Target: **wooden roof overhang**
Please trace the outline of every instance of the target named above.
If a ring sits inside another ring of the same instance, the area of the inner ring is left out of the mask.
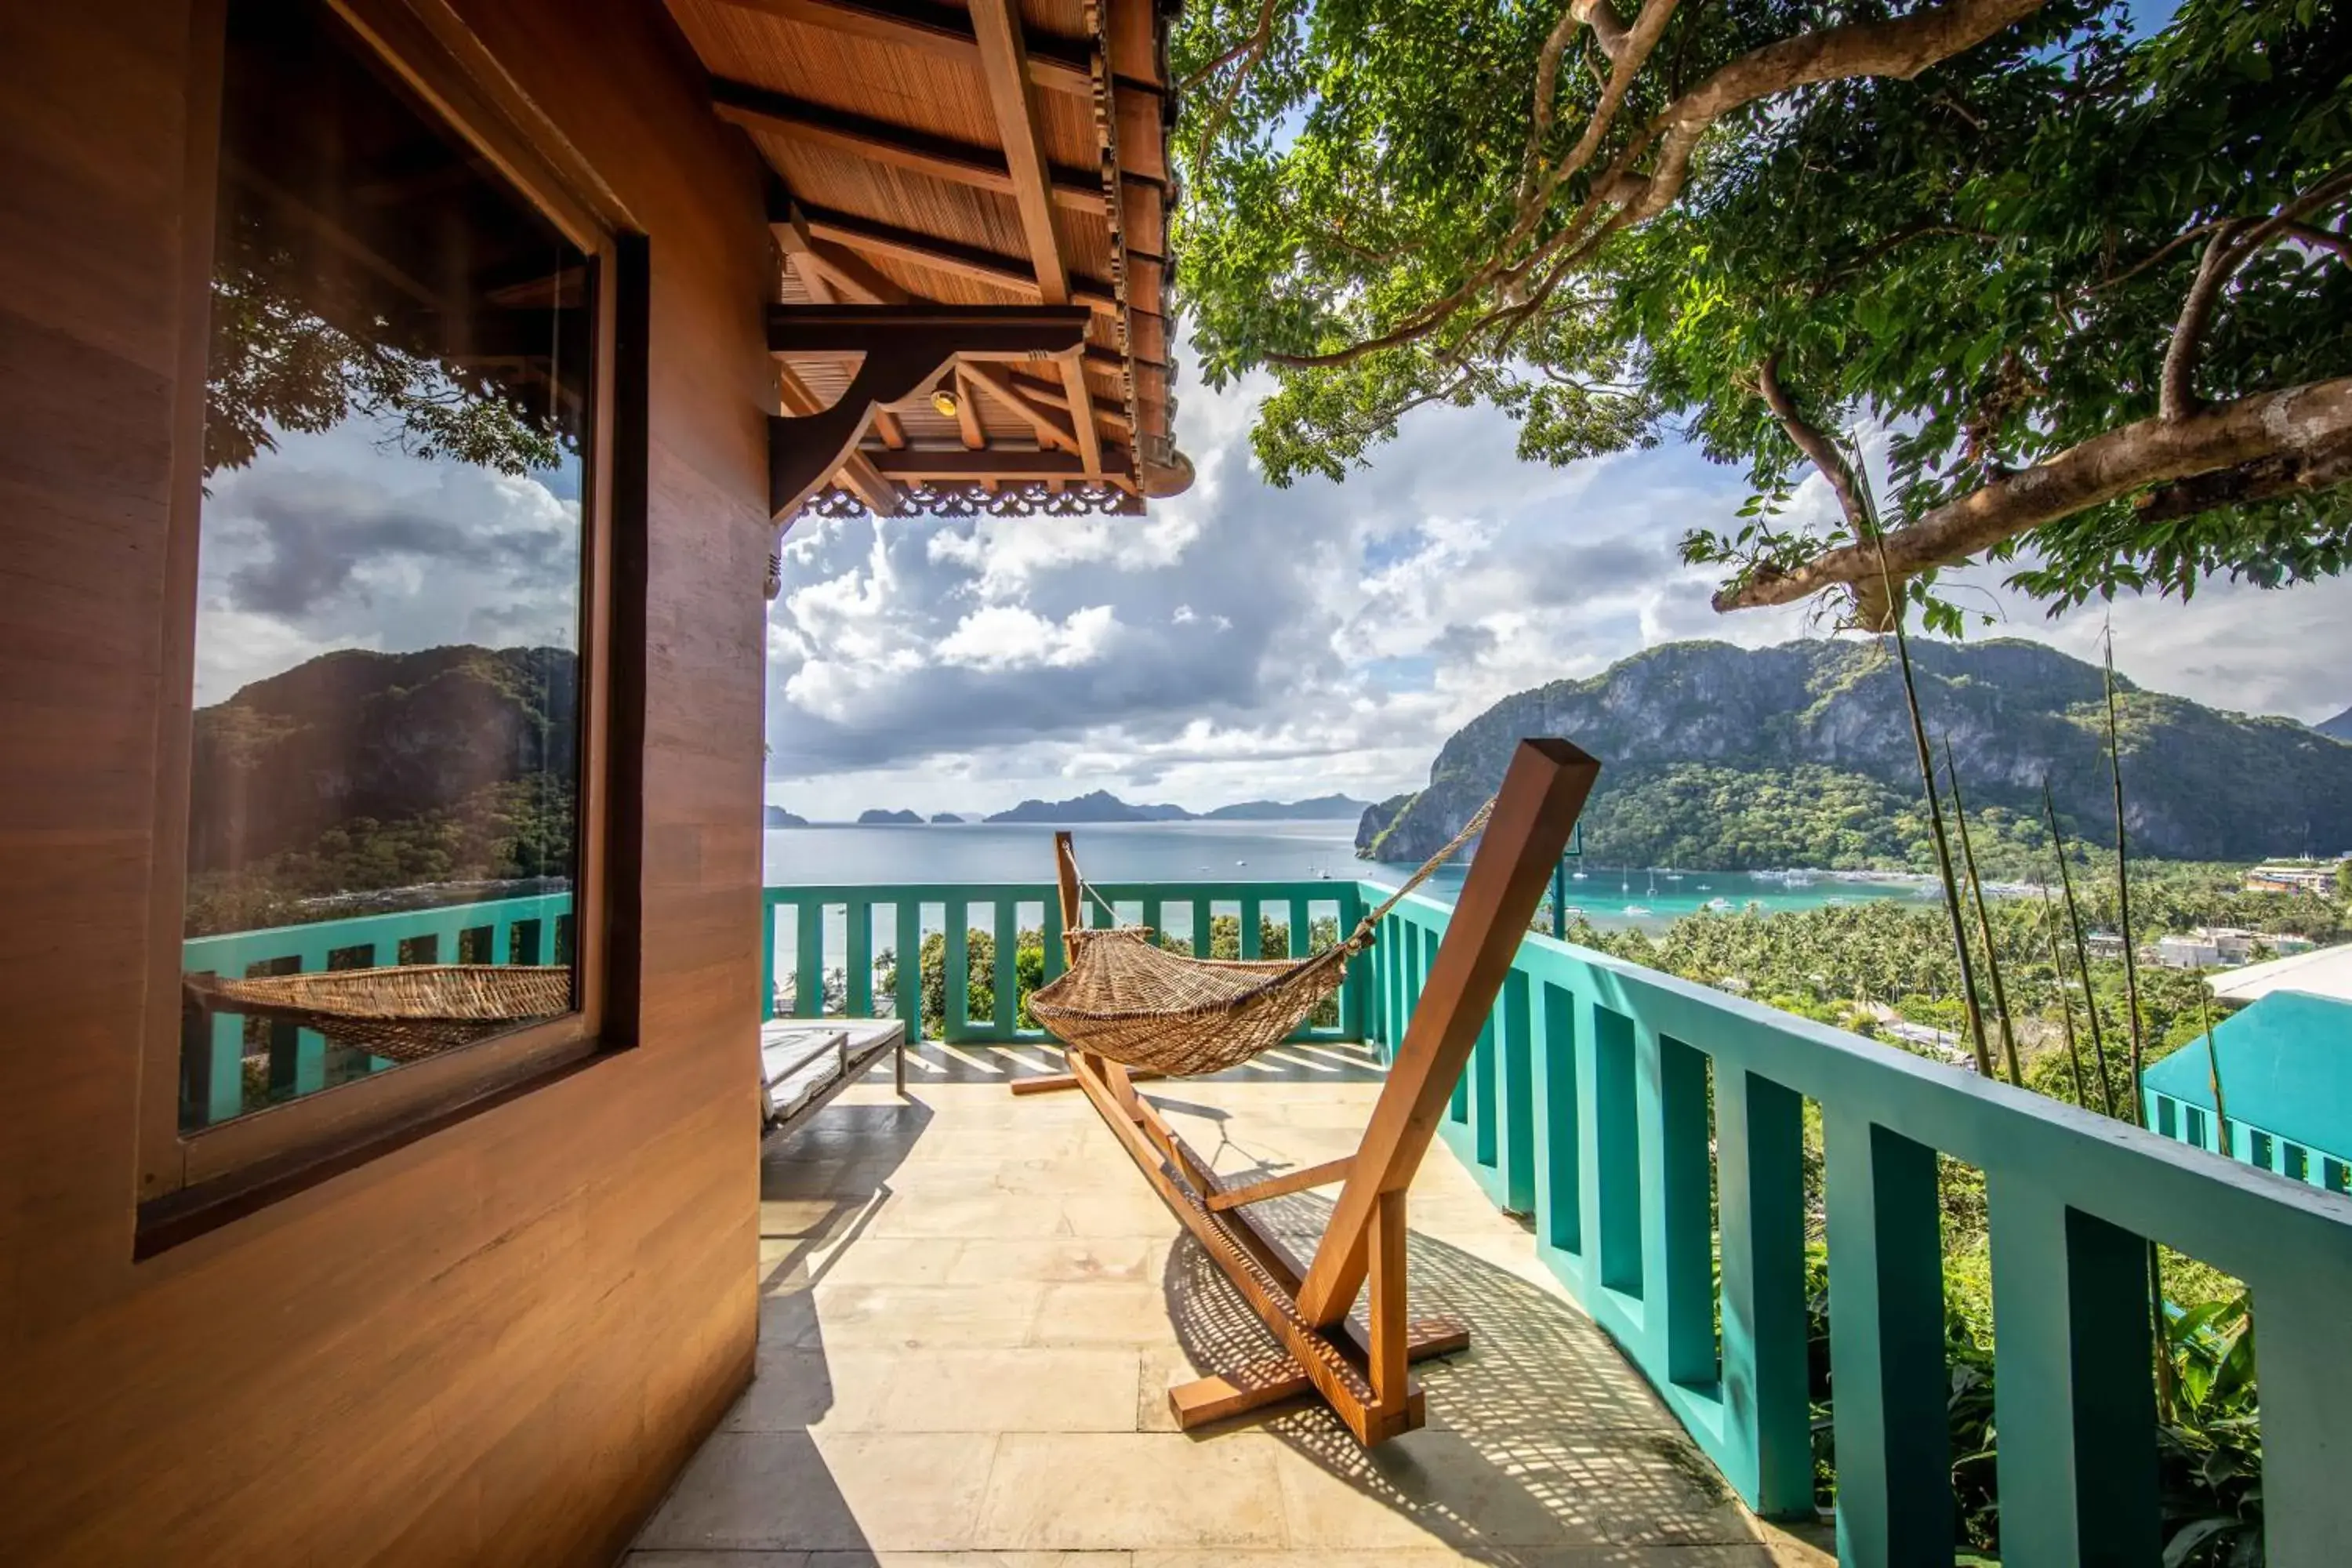
[[[1170,90],[1165,64],[1166,0],[667,0],[709,75],[712,111],[741,128],[773,174],[769,216],[781,262],[769,330],[779,389],[771,437],[772,505],[781,527],[807,510],[890,514],[1139,512],[1146,498],[1183,489],[1192,470],[1174,447],[1167,328]]]

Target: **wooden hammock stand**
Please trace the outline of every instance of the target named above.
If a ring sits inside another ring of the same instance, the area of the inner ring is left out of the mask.
[[[1408,1363],[1466,1348],[1470,1331],[1456,1321],[1406,1318],[1406,1195],[1599,772],[1600,763],[1566,740],[1521,741],[1498,794],[1482,842],[1356,1153],[1338,1161],[1236,1186],[1218,1175],[1132,1087],[1142,1074],[1091,1053],[1067,1049],[1068,1075],[1017,1082],[1016,1094],[1076,1087],[1086,1094],[1156,1191],[1277,1337],[1283,1355],[1171,1388],[1171,1406],[1184,1430],[1313,1393],[1327,1401],[1361,1444],[1371,1447],[1424,1424],[1423,1398]],[[1343,1184],[1313,1258],[1301,1260],[1248,1210],[1255,1202],[1335,1183]],[[1080,889],[1068,834],[1055,835],[1064,931],[1078,929]],[[1360,1325],[1349,1312],[1369,1280],[1367,1321]]]

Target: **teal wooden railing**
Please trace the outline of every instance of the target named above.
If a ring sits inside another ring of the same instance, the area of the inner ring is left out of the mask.
[[[1982,1170],[1988,1187],[1995,1327],[1998,1474],[2004,1561],[2024,1564],[2158,1561],[2156,1426],[2145,1259],[2150,1237],[2246,1280],[2258,1322],[2267,1561],[2277,1565],[2351,1563],[2352,1363],[2341,1344],[2352,1301],[2352,1200],[2194,1152],[2170,1140],[1541,935],[1529,934],[1441,1131],[1498,1205],[1530,1215],[1546,1264],[1648,1377],[1677,1417],[1750,1505],[1767,1515],[1802,1516],[1812,1509],[1806,1342],[1804,1103],[1819,1107],[1823,1132],[1839,1552],[1845,1563],[1950,1563],[1953,1551],[1937,1154],[1950,1154]],[[1415,897],[1389,918],[1375,947],[1371,1039],[1393,1051],[1451,911]]]
[[[909,1021],[910,1038],[926,1038],[919,962],[895,962],[895,992],[877,1008],[877,963],[886,950],[898,961],[919,952],[926,934],[941,934],[943,977],[970,975],[970,931],[988,932],[995,954],[1013,954],[1024,930],[1043,933],[1043,978],[1048,982],[1064,971],[1062,921],[1056,890],[1049,884],[940,884],[918,886],[769,887],[763,901],[763,1017],[776,1015],[779,974],[791,977],[791,1015],[810,1017],[827,1010],[828,985],[837,974],[839,1011],[860,1016],[882,1011]],[[1134,921],[1192,942],[1218,916],[1237,916],[1244,942],[1267,920],[1284,930],[1288,956],[1306,956],[1318,921],[1342,938],[1363,918],[1366,889],[1352,881],[1319,880],[1298,882],[1204,882],[1176,885],[1110,883],[1092,885],[1099,900],[1086,903],[1089,926]],[[1020,1026],[1017,988],[992,984],[993,1016],[971,1018],[968,987],[950,977],[943,987],[942,1033],[948,1044],[1044,1042],[1043,1032]],[[1337,1024],[1303,1026],[1292,1037],[1301,1040],[1362,1039],[1370,984],[1369,956],[1353,961],[1339,994]],[[791,959],[780,966],[779,910],[792,910]],[[827,926],[836,912],[843,927],[840,952],[832,952]],[[877,914],[884,924],[880,942],[874,935]]]
[[[395,964],[468,962],[536,963],[558,963],[570,948],[571,894],[562,892],[191,938],[183,943],[183,972],[235,978]],[[225,1010],[212,1016],[207,1047],[189,1050],[183,1061],[182,1123],[192,1130],[233,1119],[247,1110],[245,1078],[246,1019]],[[271,1102],[328,1087],[329,1055],[325,1039],[314,1032],[277,1025],[270,1031],[268,1079]],[[366,1066],[378,1070],[388,1063],[371,1058]]]
[[[1987,1177],[1995,1314],[1998,1472],[2005,1561],[2023,1564],[2158,1562],[2159,1520],[2144,1241],[2155,1238],[2249,1282],[2258,1323],[2268,1560],[2273,1565],[2351,1563],[2352,1359],[2340,1350],[2352,1300],[2352,1201],[1701,986],[1530,932],[1440,1130],[1495,1203],[1532,1218],[1540,1257],[1612,1337],[1748,1503],[1768,1516],[1808,1517],[1813,1510],[1806,1289],[1806,1104],[1822,1123],[1840,1558],[1849,1564],[1948,1563],[1954,1559],[1937,1154],[1971,1163]],[[775,994],[778,910],[793,909],[793,1011],[822,1010],[829,961],[826,910],[845,917],[841,1004],[871,1012],[877,910],[894,950],[910,953],[943,922],[950,1041],[1021,1042],[1009,988],[998,988],[992,1019],[961,1017],[969,931],[1045,931],[1048,973],[1059,971],[1058,912],[1049,886],[770,888],[765,995]],[[1451,910],[1419,896],[1402,902],[1350,972],[1335,1035],[1396,1048]],[[1212,911],[1285,920],[1300,952],[1307,920],[1331,907],[1346,931],[1383,889],[1318,883],[1120,884],[1102,889],[1124,919],[1155,925],[1175,909],[1198,931]],[[891,1010],[919,1026],[915,964],[900,963]]]

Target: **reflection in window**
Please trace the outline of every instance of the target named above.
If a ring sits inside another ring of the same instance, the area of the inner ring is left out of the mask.
[[[229,5],[211,310],[184,963],[190,975],[182,1077],[182,1124],[197,1128],[396,1064],[434,1055],[575,1006],[571,898],[578,868],[583,480],[590,421],[593,260],[567,241],[316,0],[236,0]]]

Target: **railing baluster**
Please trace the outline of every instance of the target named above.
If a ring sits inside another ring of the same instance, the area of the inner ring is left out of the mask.
[[[1049,983],[1065,972],[1066,965],[1064,923],[1056,892],[1048,892],[1042,901],[1044,914],[1043,926],[1044,952],[1043,977]]]
[[[1538,1237],[1542,1244],[1580,1258],[1583,1248],[1581,1165],[1584,1158],[1580,1125],[1575,997],[1563,988],[1547,983],[1542,986],[1541,1035],[1532,1054],[1532,1091],[1538,1107],[1533,1128]]]
[[[1212,957],[1212,937],[1213,912],[1212,901],[1204,898],[1194,899],[1192,907],[1192,941],[1193,956],[1204,959]]]
[[[799,1017],[823,1016],[823,975],[824,905],[813,900],[799,904],[796,912],[795,991],[793,1016]]]
[[[1257,960],[1263,956],[1260,925],[1262,911],[1261,900],[1254,896],[1245,896],[1241,899],[1237,940],[1237,957],[1243,961]]]
[[[1678,1039],[1644,1030],[1642,1040],[1646,1052],[1654,1052],[1654,1070],[1642,1074],[1647,1136],[1643,1175],[1657,1195],[1654,1257],[1644,1263],[1651,1277],[1661,1279],[1664,1289],[1666,1375],[1677,1383],[1712,1385],[1720,1377],[1716,1340],[1710,1179],[1712,1161],[1707,1125],[1708,1072],[1706,1056]]]
[[[1141,923],[1153,932],[1152,941],[1155,945],[1163,947],[1167,945],[1168,935],[1163,927],[1164,912],[1162,900],[1147,897],[1141,903]]]
[[[2345,1484],[2347,1436],[2345,1413],[2352,1408],[2352,1359],[2344,1350],[2346,1301],[2352,1300],[2352,1261],[2344,1248],[2332,1248],[2326,1256],[2282,1255],[2276,1267],[2252,1280],[2257,1358],[2263,1371],[2259,1404],[2265,1527],[2265,1561],[2279,1565],[2352,1563],[2352,1501]]]
[[[1311,952],[1311,922],[1308,900],[1302,896],[1294,896],[1288,901],[1287,933],[1287,955],[1295,959],[1307,957]]]
[[[1596,1005],[1592,1007],[1591,1117],[1587,1118],[1595,1163],[1590,1173],[1599,1282],[1604,1287],[1640,1297],[1643,1290],[1639,1100],[1633,1022],[1620,1012]]]
[[[2003,1556],[2015,1562],[2154,1563],[2161,1552],[2145,1240],[2064,1205],[2035,1180],[1997,1171],[1987,1179],[1994,1299],[1999,1485]],[[2269,1437],[2269,1399],[2264,1398],[2263,1425]]]
[[[1835,1440],[1838,1458],[1837,1542],[1842,1563],[1949,1563],[1953,1543],[1937,1163],[1935,1152],[1840,1107],[1823,1107]]]
[[[845,975],[845,1011],[850,1017],[868,1017],[874,1013],[873,987],[872,902],[855,899],[846,905]]]
[[[1491,1170],[1497,1166],[1499,1149],[1499,1121],[1496,1092],[1498,1077],[1496,1020],[1491,1012],[1481,1027],[1465,1079],[1470,1091],[1468,1107],[1476,1163]]]
[[[1002,897],[994,902],[992,995],[993,1004],[992,1039],[1009,1043],[1014,1037],[1018,1014],[1017,946],[1018,942],[1018,903],[1011,897]]]
[[[1349,960],[1341,994],[1343,1001],[1341,1030],[1343,1037],[1361,1042],[1374,1037],[1385,1027],[1381,1010],[1381,988],[1375,974],[1380,948],[1376,947],[1358,952]],[[1350,937],[1364,915],[1361,894],[1353,883],[1342,889],[1338,914],[1338,938],[1343,942]]]
[[[896,907],[896,984],[894,1000],[896,1016],[904,1022],[909,1044],[922,1039],[920,955],[922,942],[920,901],[911,897],[900,897]]]
[[[1734,1415],[1724,1467],[1738,1489],[1766,1517],[1810,1518],[1814,1508],[1805,1289],[1802,1100],[1784,1086],[1718,1061],[1714,1083],[1721,1286],[1721,1359],[1725,1408]]]
[[[942,973],[943,984],[942,1039],[950,1043],[961,1043],[970,1039],[969,1012],[968,902],[951,897],[946,905]]]
[[[1516,967],[1507,974],[1500,1003],[1501,1048],[1497,1056],[1500,1078],[1499,1159],[1505,1211],[1517,1215],[1531,1214],[1536,1206],[1535,1185],[1536,1157],[1534,1126],[1536,1113],[1531,1010],[1531,976]]]

